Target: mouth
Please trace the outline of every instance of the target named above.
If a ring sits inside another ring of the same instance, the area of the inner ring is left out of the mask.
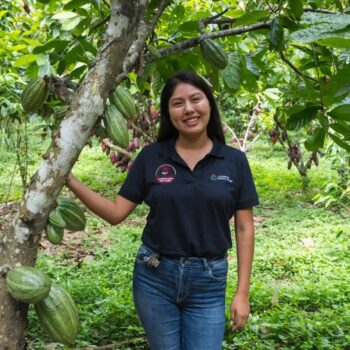
[[[188,126],[192,126],[197,124],[197,123],[200,118],[198,117],[189,117],[191,118],[187,118],[183,120],[183,124],[184,123]]]

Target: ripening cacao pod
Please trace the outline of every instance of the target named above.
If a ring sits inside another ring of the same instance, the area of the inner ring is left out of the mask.
[[[43,272],[32,267],[28,266],[19,266],[12,269],[7,273],[6,280],[6,286],[8,291],[14,299],[28,304],[35,303],[44,300],[48,296],[51,286],[51,282],[48,276]]]
[[[48,223],[45,228],[45,230],[46,236],[49,242],[56,245],[61,243],[63,239],[64,235],[64,228],[58,227],[49,223]]]
[[[39,77],[30,81],[26,87],[23,91],[21,97],[21,104],[25,112],[34,112],[38,110],[43,104],[46,100],[49,92],[46,83],[43,78]]]
[[[62,196],[58,196],[57,201],[58,205],[58,209],[62,217],[66,224],[66,229],[73,231],[80,231],[85,229],[86,223],[86,218],[84,213],[82,209],[76,204],[68,198]]]
[[[120,112],[117,107],[112,104],[107,106],[104,115],[104,122],[107,133],[109,137],[113,142],[115,144],[123,148],[127,148],[129,144],[129,135],[127,127],[127,123]]]
[[[219,70],[223,69],[227,66],[228,62],[228,58],[226,53],[216,41],[209,39],[205,39],[207,40],[203,40],[200,44],[200,50],[202,55],[207,62],[215,68],[219,69]]]
[[[125,119],[130,120],[131,120],[135,117],[137,112],[133,97],[132,96],[128,90],[121,86],[118,86],[114,92],[109,96],[110,103],[117,107],[117,108],[121,113]]]
[[[49,218],[49,223],[54,226],[64,229],[66,226],[66,224],[63,218],[62,217],[61,213],[59,212],[58,208],[56,208],[50,213]]]
[[[51,287],[49,295],[43,300],[35,305],[35,311],[45,332],[53,341],[68,345],[72,345],[74,343],[77,336],[79,323],[78,312],[74,302],[72,298],[68,292],[60,286],[54,283]]]

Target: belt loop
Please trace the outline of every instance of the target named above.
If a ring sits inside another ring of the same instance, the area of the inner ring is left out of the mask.
[[[205,258],[201,259],[203,260],[203,264],[206,271],[209,271],[209,264],[207,259]]]

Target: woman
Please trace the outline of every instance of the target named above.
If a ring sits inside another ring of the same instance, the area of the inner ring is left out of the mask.
[[[105,199],[82,184],[71,174],[66,184],[92,211],[113,225],[120,223],[131,213],[136,206],[144,201],[150,208],[142,238],[142,244],[137,254],[134,267],[133,288],[135,306],[152,350],[220,350],[224,335],[225,323],[225,295],[227,271],[227,250],[232,247],[229,219],[234,216],[238,266],[238,283],[236,292],[231,304],[231,319],[233,331],[242,329],[249,315],[249,300],[248,296],[254,245],[254,231],[252,207],[258,204],[258,198],[248,163],[244,153],[226,145],[219,114],[214,97],[207,83],[201,77],[189,72],[179,72],[167,81],[161,95],[161,120],[157,142],[145,147],[137,157],[126,179],[114,201]]]

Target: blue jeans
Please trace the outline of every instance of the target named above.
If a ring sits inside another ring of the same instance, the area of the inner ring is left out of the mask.
[[[136,257],[134,268],[133,287],[133,293],[135,306],[149,343],[152,350],[221,350],[225,326],[225,296],[227,272],[228,268],[227,257],[215,259],[195,258],[186,258],[172,259],[160,256],[160,264],[156,267],[149,265],[149,258],[154,252],[145,245],[141,245]]]

